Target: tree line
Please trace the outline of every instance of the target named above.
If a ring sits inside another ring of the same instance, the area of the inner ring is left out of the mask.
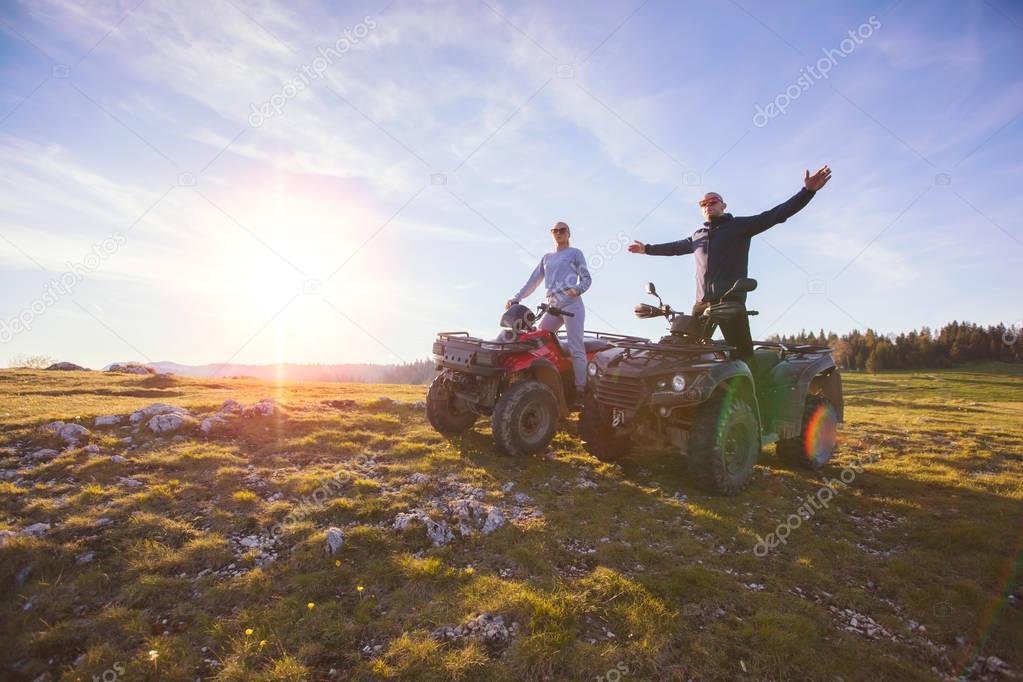
[[[767,339],[788,344],[808,344],[831,347],[836,363],[840,368],[873,372],[886,369],[930,369],[947,367],[968,362],[984,361],[1023,362],[1023,331],[1017,326],[996,325],[983,326],[967,322],[952,321],[936,331],[928,327],[904,333],[886,335],[869,328],[864,333],[856,330],[841,336],[833,332],[825,333],[822,328],[817,334],[803,330],[798,335],[782,336],[775,335]]]

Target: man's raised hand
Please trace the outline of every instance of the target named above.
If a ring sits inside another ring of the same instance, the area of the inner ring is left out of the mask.
[[[638,253],[642,254],[645,253],[645,245],[637,240],[628,246],[628,251],[631,253]]]
[[[804,187],[808,190],[813,191],[817,191],[823,187],[830,179],[831,175],[831,169],[825,164],[811,176],[808,169],[804,171]]]

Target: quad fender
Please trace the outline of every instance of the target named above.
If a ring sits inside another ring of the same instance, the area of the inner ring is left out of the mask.
[[[839,422],[843,417],[843,404],[840,378],[832,357],[829,353],[813,358],[807,357],[806,362],[797,356],[791,356],[777,365],[771,372],[771,381],[778,391],[777,396],[781,403],[776,426],[779,437],[783,439],[797,436],[801,430],[804,407],[808,393],[821,393],[835,405]]]
[[[751,405],[758,422],[758,428],[762,431],[762,423],[752,374],[746,363],[738,360],[713,365],[706,375],[709,382],[704,386],[704,399],[709,399],[712,393],[720,387],[731,386],[734,390],[738,390]]]
[[[550,387],[558,401],[560,418],[567,417],[570,413],[568,404],[566,400],[562,376],[553,363],[546,359],[538,358],[529,364],[529,369],[535,379],[545,384]]]
[[[837,419],[840,423],[844,421],[844,401],[841,376],[836,366],[815,376],[810,383],[809,392],[813,394],[819,394],[825,397],[835,408]]]

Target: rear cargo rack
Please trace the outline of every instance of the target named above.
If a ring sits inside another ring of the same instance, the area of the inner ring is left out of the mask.
[[[778,342],[754,341],[753,343],[754,347],[773,348],[779,349],[786,353],[821,353],[826,352],[830,353],[834,350],[829,347],[808,344],[790,345]]]
[[[667,344],[645,340],[627,340],[625,341],[613,341],[612,346],[633,350],[652,351],[670,353],[702,353],[734,350],[733,346],[715,343],[707,344]]]
[[[620,341],[626,341],[643,342],[648,340],[643,337],[595,331],[585,330],[583,334],[585,338],[590,338],[606,340],[613,345]],[[559,340],[567,338],[567,332],[564,330],[560,330],[557,335]]]

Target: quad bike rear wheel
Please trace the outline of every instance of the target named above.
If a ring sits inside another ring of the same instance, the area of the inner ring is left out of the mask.
[[[730,385],[715,392],[714,396],[699,407],[688,436],[688,466],[698,485],[710,491],[726,495],[737,495],[750,483],[760,449],[760,439],[757,419],[750,403]]]
[[[776,453],[780,459],[791,465],[804,467],[813,470],[820,470],[830,460],[836,448],[838,419],[836,410],[828,399],[820,395],[811,394],[806,397],[800,436],[796,438],[781,440],[776,443]]]
[[[427,418],[432,426],[440,433],[447,435],[455,435],[463,433],[471,428],[479,416],[467,405],[455,395],[450,377],[447,371],[436,376],[431,384],[427,394],[426,405]]]
[[[579,435],[587,452],[604,461],[614,461],[627,455],[633,446],[629,434],[617,434],[606,415],[591,393],[584,395],[582,411],[579,418]]]
[[[494,438],[500,450],[509,455],[518,456],[535,454],[543,451],[552,439],[557,428],[559,417],[558,401],[552,389],[542,382],[531,379],[510,385],[502,394],[495,406],[491,420]]]

